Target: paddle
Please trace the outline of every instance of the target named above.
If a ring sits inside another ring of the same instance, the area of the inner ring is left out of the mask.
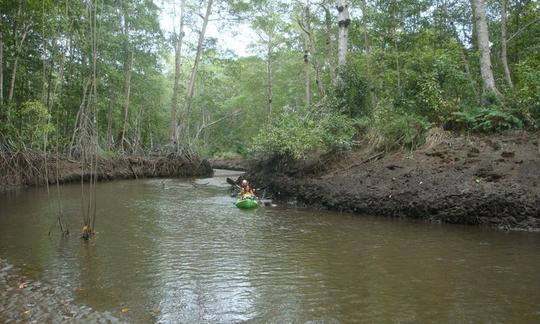
[[[264,204],[266,206],[271,206],[271,200],[265,199],[264,199],[266,195],[266,190],[268,187],[268,185],[260,188],[257,188],[256,191],[260,191],[264,189],[263,194],[261,199],[256,199],[258,200]],[[227,177],[225,181],[234,187],[240,189],[241,187],[232,179]]]
[[[237,188],[241,188],[240,187],[233,179],[227,177],[226,179],[227,183],[228,183],[233,186]]]

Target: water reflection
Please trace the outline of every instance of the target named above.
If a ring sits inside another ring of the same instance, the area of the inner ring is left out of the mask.
[[[76,301],[135,322],[238,322],[242,321],[301,322],[388,322],[401,321],[424,322],[446,321],[453,322],[540,321],[540,264],[539,235],[535,233],[505,233],[471,227],[435,225],[289,208],[262,208],[247,212],[235,208],[223,175],[217,178],[190,180],[160,179],[98,183],[98,234],[96,240],[85,243],[74,236],[68,239],[47,236],[47,229],[53,224],[56,210],[54,202],[44,189],[32,189],[0,197],[0,255],[38,279],[70,288]],[[72,231],[80,226],[78,185],[63,187],[62,204]],[[120,309],[129,309],[124,315]]]

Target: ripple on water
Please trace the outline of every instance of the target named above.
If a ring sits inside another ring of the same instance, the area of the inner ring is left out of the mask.
[[[89,305],[98,316],[106,312],[131,322],[288,322],[330,323],[359,321],[368,322],[410,321],[415,322],[504,322],[508,321],[537,322],[540,296],[540,256],[538,235],[529,233],[503,233],[467,227],[432,225],[293,208],[260,208],[250,211],[238,210],[234,205],[224,178],[194,180],[159,179],[98,183],[98,238],[86,245],[75,237],[65,240],[43,236],[55,215],[44,191],[34,190],[0,202],[0,255],[21,268],[31,269],[32,276],[53,287],[62,287],[76,305]],[[80,227],[78,186],[65,186],[62,200],[71,229]],[[119,311],[124,308],[130,309],[125,315]],[[19,230],[13,235],[13,225]]]

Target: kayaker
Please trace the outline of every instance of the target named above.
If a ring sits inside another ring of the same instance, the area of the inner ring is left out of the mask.
[[[241,186],[240,197],[241,199],[250,198],[255,198],[255,195],[254,190],[246,179],[244,179],[243,181],[242,179]]]

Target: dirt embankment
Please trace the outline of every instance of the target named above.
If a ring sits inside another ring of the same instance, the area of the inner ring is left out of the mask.
[[[245,171],[248,169],[246,160],[240,158],[238,159],[210,159],[209,161],[212,167],[213,168],[218,169],[222,169],[238,171]]]
[[[81,177],[88,181],[91,176],[96,176],[99,181],[122,179],[132,179],[150,177],[181,177],[211,175],[213,171],[211,166],[207,160],[190,160],[178,157],[133,157],[99,158],[97,162],[96,174],[91,174],[89,165],[65,158],[60,158],[57,162],[55,157],[46,160],[42,155],[26,155],[21,154],[0,160],[0,191],[21,186],[36,186],[56,183],[57,178],[60,183],[80,181]]]
[[[269,160],[261,162],[247,174],[258,186],[268,185],[277,199],[296,200],[300,204],[342,211],[384,216],[423,219],[435,222],[466,224],[484,224],[501,228],[540,230],[540,156],[539,141],[540,133],[516,132],[490,136],[457,136],[441,131],[428,137],[428,144],[415,151],[402,151],[384,154],[374,154],[367,151],[349,152],[323,156],[292,164],[277,165]]]

